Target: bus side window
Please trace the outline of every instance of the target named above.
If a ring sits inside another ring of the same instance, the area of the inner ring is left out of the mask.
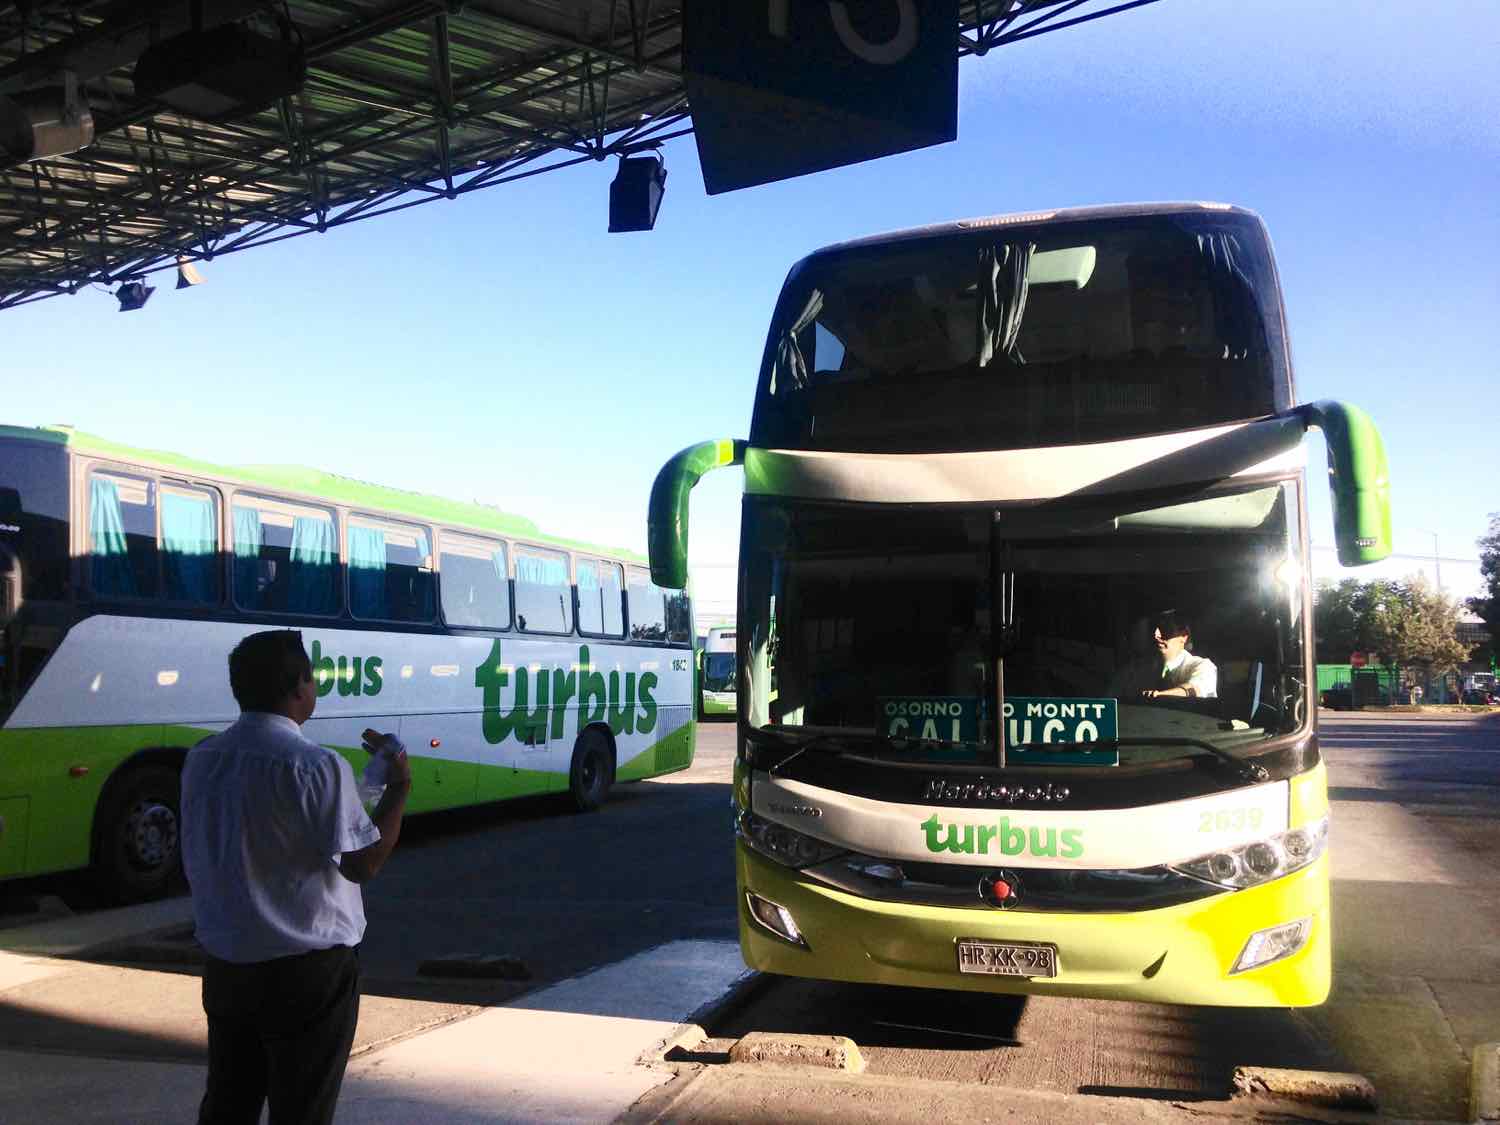
[[[154,482],[143,478],[95,470],[90,476],[89,534],[90,538],[90,584],[95,595],[109,597],[154,597],[159,591],[159,558],[157,546],[157,486]]]
[[[642,568],[632,567],[629,572],[628,582],[629,632],[630,638],[636,640],[663,641],[667,637],[665,602],[662,590],[651,582],[648,571]]]
[[[690,599],[685,591],[661,590],[665,600],[665,613],[666,635],[669,644],[683,646],[691,645],[693,633],[693,625]]]
[[[501,542],[458,536],[443,532],[441,536],[440,568],[438,577],[444,620],[451,626],[497,629],[509,629],[511,624],[511,607],[506,546]]]
[[[338,540],[333,514],[321,508],[240,493],[234,497],[231,510],[233,538],[233,590],[235,602],[244,610],[329,615],[339,612],[340,600],[337,582]]]
[[[206,604],[218,604],[221,594],[221,575],[218,550],[218,496],[211,491],[166,483],[161,490],[161,548],[164,594],[168,600]]]
[[[581,633],[621,638],[624,634],[621,568],[619,564],[592,559],[579,558],[577,562],[578,628]]]
[[[539,548],[518,546],[516,550],[516,575],[515,598],[518,625],[523,631],[545,633],[567,633],[572,631],[571,584],[569,580],[567,556],[560,552]]]
[[[363,619],[429,623],[435,615],[432,576],[431,538],[427,528],[351,516],[348,528],[348,565],[350,610],[353,616]]]

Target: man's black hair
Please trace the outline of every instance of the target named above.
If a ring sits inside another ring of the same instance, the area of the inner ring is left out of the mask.
[[[231,690],[242,711],[276,711],[301,683],[312,677],[312,667],[298,630],[269,630],[248,635],[232,650],[228,659]]]
[[[1153,619],[1154,627],[1160,631],[1163,638],[1191,634],[1191,623],[1186,613],[1175,609],[1166,609],[1158,612]]]

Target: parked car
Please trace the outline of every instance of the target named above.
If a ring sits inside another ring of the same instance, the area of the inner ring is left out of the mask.
[[[1354,710],[1353,694],[1351,686],[1347,684],[1337,684],[1332,687],[1324,690],[1320,693],[1320,705],[1325,708],[1333,710]]]

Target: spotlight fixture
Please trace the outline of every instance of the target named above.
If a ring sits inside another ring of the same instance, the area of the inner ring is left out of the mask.
[[[653,229],[664,192],[666,173],[664,158],[657,150],[652,155],[622,158],[615,178],[610,187],[608,232],[648,231]]]
[[[133,311],[142,308],[156,288],[146,285],[141,280],[123,282],[114,294],[119,302],[121,312]]]
[[[304,51],[285,37],[278,40],[256,33],[241,25],[231,23],[205,30],[193,30],[153,44],[139,57],[132,74],[137,96],[157,101],[188,117],[211,122],[220,121],[256,112],[301,89],[307,71]]]
[[[20,163],[66,154],[87,147],[94,140],[94,122],[87,103],[78,95],[76,77],[72,72],[63,72],[60,84],[20,91],[9,97],[0,94],[0,154],[12,161]]]
[[[204,279],[196,269],[191,260],[184,256],[177,256],[177,278],[176,289],[180,290],[203,283]]]

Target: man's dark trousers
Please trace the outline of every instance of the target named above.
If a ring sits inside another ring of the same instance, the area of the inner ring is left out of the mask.
[[[355,1031],[359,1005],[359,971],[357,949],[342,946],[261,962],[240,965],[208,957],[203,983],[203,1005],[208,1018],[209,1069],[206,1093],[200,1106],[199,1125],[256,1125],[264,1102],[268,1100],[270,1125],[325,1125],[332,1120]]]

